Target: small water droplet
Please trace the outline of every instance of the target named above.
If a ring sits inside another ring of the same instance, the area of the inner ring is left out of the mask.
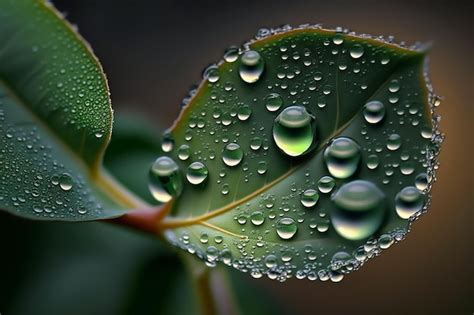
[[[394,151],[400,148],[401,144],[401,137],[397,134],[394,133],[389,136],[387,140],[387,147],[390,151]]]
[[[207,179],[208,175],[208,171],[207,167],[201,162],[197,161],[189,165],[186,176],[188,181],[192,184],[194,185],[198,185],[202,183]]]
[[[363,46],[359,45],[360,44],[356,44],[352,46],[349,51],[350,52],[350,56],[355,59],[358,59],[363,56],[364,52],[364,50]]]
[[[324,176],[318,180],[318,189],[320,192],[325,194],[331,192],[335,185],[335,182],[333,178],[329,176]]]
[[[276,230],[279,237],[285,240],[291,239],[296,233],[298,228],[295,222],[292,218],[285,217],[285,218],[280,219],[276,224]]]
[[[364,107],[364,112],[363,112],[365,120],[369,123],[371,124],[375,124],[381,122],[385,115],[385,107],[382,102],[378,101],[371,101],[367,103],[366,103]]]
[[[71,190],[73,186],[73,180],[71,176],[67,173],[63,173],[59,178],[59,185],[62,190],[67,191]]]
[[[236,47],[232,46],[227,49],[224,54],[224,60],[227,62],[231,63],[235,62],[238,58],[239,49]]]
[[[415,179],[415,185],[418,190],[423,191],[428,188],[428,184],[429,182],[428,177],[426,173],[421,173],[417,175]]]
[[[217,82],[218,81],[220,77],[219,75],[219,71],[216,65],[212,65],[205,69],[205,70],[203,74],[204,79],[207,79],[208,82],[213,83]]]
[[[280,108],[283,104],[283,100],[281,96],[277,93],[271,93],[267,95],[264,100],[265,101],[265,105],[268,111],[273,112],[274,112],[280,109]]]
[[[335,177],[341,179],[347,178],[353,175],[357,170],[360,159],[360,147],[355,141],[347,137],[338,137],[330,142],[324,152],[324,160],[328,169],[330,174]]]
[[[236,143],[230,143],[225,146],[225,147],[223,151],[222,158],[223,162],[228,166],[235,166],[239,164],[242,161],[243,157],[243,151],[240,146]]]
[[[155,161],[149,171],[149,182],[148,186],[150,191],[155,199],[160,202],[169,202],[171,199],[180,195],[182,190],[182,177],[178,165],[170,157],[162,156]]]
[[[302,205],[308,208],[315,206],[319,199],[319,193],[314,189],[308,189],[304,191],[302,195],[301,200]]]
[[[423,194],[416,188],[412,186],[409,186],[404,188],[396,195],[395,199],[395,203],[396,211],[400,218],[405,219],[409,219],[413,215],[423,209],[424,201]]]
[[[262,212],[260,211],[254,211],[250,216],[250,220],[253,225],[258,226],[262,225],[264,222],[265,218]]]
[[[241,62],[239,70],[239,74],[242,80],[248,83],[254,83],[258,81],[264,69],[264,60],[257,51],[249,50],[244,53],[241,57]]]
[[[377,168],[379,164],[379,159],[377,155],[376,154],[372,154],[367,157],[367,167],[372,170]]]

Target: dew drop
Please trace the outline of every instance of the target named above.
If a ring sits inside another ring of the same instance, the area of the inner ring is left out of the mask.
[[[394,151],[400,148],[401,144],[401,137],[397,134],[393,133],[395,134],[392,134],[388,137],[386,146],[390,151]]]
[[[246,121],[250,116],[252,112],[250,107],[248,105],[244,105],[239,107],[237,115],[239,120],[244,121]]]
[[[315,120],[313,116],[308,113],[305,107],[301,106],[291,106],[284,109],[277,117],[274,122],[273,129],[273,138],[277,146],[285,153],[290,156],[299,156],[306,152],[310,148],[313,143],[315,124],[313,123]]]
[[[424,201],[423,194],[416,188],[412,186],[409,186],[404,188],[396,195],[395,199],[395,203],[396,211],[400,218],[405,219],[409,219],[413,215],[423,209]]]
[[[333,178],[329,176],[324,176],[318,180],[318,190],[322,193],[326,194],[330,192],[331,192],[335,185],[335,182]]]
[[[319,193],[314,189],[308,189],[304,191],[301,198],[301,202],[303,206],[307,208],[314,207],[318,201],[319,199]]]
[[[227,62],[231,63],[235,62],[238,58],[238,54],[239,50],[237,47],[231,47],[227,49],[224,54],[224,60]]]
[[[386,202],[384,193],[378,187],[372,183],[364,180],[356,180],[345,184],[332,196],[332,200],[335,206],[330,215],[332,224],[339,235],[350,240],[360,240],[365,239],[373,235],[380,227],[384,219],[385,213]]]
[[[385,107],[382,102],[378,101],[371,101],[365,104],[363,114],[366,121],[371,124],[375,124],[381,122],[385,115]]]
[[[377,168],[379,164],[379,159],[377,155],[376,154],[372,154],[367,157],[367,167],[372,170]]]
[[[360,159],[360,147],[355,141],[347,137],[338,137],[332,141],[326,148],[324,152],[324,159],[329,172],[334,177],[341,179],[347,178],[353,175],[357,170]]]
[[[162,156],[157,159],[150,168],[149,175],[149,182],[148,186],[150,191],[155,199],[160,202],[169,202],[171,199],[180,195],[182,190],[182,177],[178,165],[170,157]]]
[[[418,190],[423,191],[428,188],[428,184],[429,182],[428,177],[426,173],[421,173],[417,175],[415,179],[415,185]]]
[[[239,74],[242,80],[248,83],[254,83],[258,81],[264,69],[264,60],[257,51],[249,50],[244,53],[241,57],[241,62],[239,70]]]
[[[230,143],[225,146],[225,147],[223,151],[222,158],[223,162],[228,166],[235,166],[239,164],[242,161],[243,157],[243,152],[240,146],[236,143]]]
[[[178,149],[178,158],[183,161],[188,159],[190,155],[190,149],[189,145],[183,144]]]
[[[350,51],[350,56],[355,59],[358,59],[363,56],[364,52],[364,50],[363,46],[359,45],[360,44],[356,44],[350,48],[349,53]]]
[[[205,70],[203,74],[203,78],[206,79],[207,79],[208,82],[213,83],[217,82],[219,79],[220,78],[218,69],[216,65],[212,65],[205,69]]]
[[[281,96],[277,93],[271,93],[267,95],[264,100],[265,101],[265,105],[268,111],[273,112],[274,112],[280,109],[280,108],[283,104],[283,100]]]
[[[260,211],[254,211],[250,216],[250,220],[253,225],[258,226],[262,225],[264,222],[265,218],[262,212]]]
[[[292,218],[285,217],[285,218],[280,219],[276,224],[276,231],[278,235],[281,239],[287,240],[293,238],[297,231],[297,226],[295,222]]]
[[[189,165],[187,172],[186,177],[189,182],[194,185],[198,185],[204,182],[207,178],[209,173],[207,168],[202,162],[196,161]]]
[[[262,144],[262,141],[260,137],[255,137],[250,140],[250,148],[255,151],[260,149]]]
[[[62,190],[67,191],[71,190],[73,186],[73,180],[71,176],[67,173],[63,173],[59,178],[59,185]]]

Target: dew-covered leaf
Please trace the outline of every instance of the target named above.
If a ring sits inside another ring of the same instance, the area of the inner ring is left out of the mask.
[[[210,266],[220,261],[259,278],[263,275],[282,281],[290,277],[340,281],[344,274],[360,267],[365,261],[404,237],[410,227],[410,222],[426,209],[441,138],[433,112],[434,103],[438,102],[432,93],[425,77],[425,53],[413,47],[409,48],[368,37],[311,27],[302,27],[297,29],[270,30],[270,35],[248,43],[240,50],[232,48],[225,53],[224,60],[204,72],[204,80],[165,137],[169,152],[157,159],[150,172],[149,186],[156,199],[170,203],[170,216],[161,224],[169,241],[206,260]]]
[[[78,221],[104,218],[119,215],[122,207],[103,192],[104,182],[100,167],[104,150],[111,138],[112,114],[107,83],[100,65],[88,46],[51,5],[44,1],[28,0],[0,1],[0,209],[20,216],[37,219]]]

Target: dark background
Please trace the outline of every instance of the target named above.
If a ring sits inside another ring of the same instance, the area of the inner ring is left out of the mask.
[[[276,1],[136,1],[98,0],[53,0],[54,4],[78,27],[81,34],[89,41],[104,67],[109,79],[114,109],[118,112],[137,112],[146,114],[151,122],[160,128],[170,125],[179,112],[179,104],[191,84],[199,82],[202,69],[210,63],[218,61],[227,47],[240,44],[253,36],[259,28],[286,24],[321,23],[327,27],[343,26],[360,33],[376,35],[392,35],[408,43],[434,41],[431,57],[431,78],[436,92],[445,99],[438,112],[442,115],[441,129],[447,134],[441,153],[441,165],[433,192],[433,204],[428,214],[414,224],[413,229],[405,241],[395,246],[338,284],[302,281],[288,281],[284,284],[262,280],[255,280],[256,285],[287,305],[288,310],[295,314],[470,314],[474,312],[473,266],[472,201],[474,197],[472,159],[473,155],[472,126],[473,112],[472,95],[474,84],[473,6],[471,1],[302,1],[298,0]]]

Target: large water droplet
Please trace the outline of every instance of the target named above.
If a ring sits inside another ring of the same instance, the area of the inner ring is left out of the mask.
[[[283,100],[281,96],[277,93],[271,93],[267,95],[264,100],[265,101],[265,105],[268,111],[273,112],[279,110],[280,108],[283,104]]]
[[[327,167],[331,175],[337,178],[343,179],[349,177],[353,175],[357,169],[358,165],[360,161],[360,148],[358,144],[353,140],[347,137],[338,137],[331,142],[327,147],[324,152],[324,158]]]
[[[223,151],[222,158],[223,161],[226,165],[231,166],[235,166],[239,164],[242,161],[243,157],[243,151],[240,146],[236,143],[230,143],[225,146],[225,147]]]
[[[148,186],[150,191],[155,199],[160,202],[169,202],[171,199],[180,195],[182,190],[182,177],[178,166],[170,157],[162,156],[155,161],[149,171],[149,182]]]
[[[371,101],[365,104],[363,113],[366,121],[371,124],[375,124],[380,122],[384,118],[385,112],[385,107],[382,102],[378,101]]]
[[[283,152],[290,156],[299,156],[306,152],[310,148],[313,143],[314,133],[314,117],[308,113],[305,107],[301,106],[291,106],[286,108],[279,114],[275,120],[273,128],[273,137],[276,144]]]
[[[208,174],[208,170],[206,166],[201,162],[197,161],[189,165],[186,176],[188,181],[192,184],[194,185],[198,185],[204,182],[207,178]]]
[[[258,52],[251,50],[244,52],[241,58],[241,62],[239,72],[240,76],[242,80],[248,83],[254,83],[258,81],[264,69],[264,61]]]
[[[397,214],[403,219],[409,219],[413,215],[423,209],[424,202],[424,198],[422,193],[416,188],[412,186],[409,186],[404,188],[396,195],[395,200],[395,205]]]
[[[372,183],[364,180],[356,180],[345,184],[333,195],[332,200],[336,206],[331,213],[331,222],[338,234],[347,239],[352,240],[361,240],[372,236],[380,227],[383,221],[385,214],[385,209],[386,205],[384,193],[378,187]]]
[[[286,240],[291,238],[296,234],[297,230],[297,226],[295,222],[292,218],[285,217],[285,218],[280,219],[276,224],[276,230],[279,237]]]

